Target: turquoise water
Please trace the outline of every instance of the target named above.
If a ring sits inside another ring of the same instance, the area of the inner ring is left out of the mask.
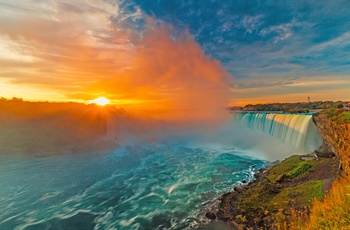
[[[105,155],[70,155],[41,158],[25,157],[0,157],[0,229],[136,229],[190,229],[197,228],[207,225],[208,221],[204,216],[207,210],[215,209],[216,198],[221,194],[230,190],[242,180],[250,180],[253,176],[253,172],[266,165],[265,161],[249,157],[234,147],[230,148],[195,146],[190,146],[184,143],[174,142],[121,147]]]

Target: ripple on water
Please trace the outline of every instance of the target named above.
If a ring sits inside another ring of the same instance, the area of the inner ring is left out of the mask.
[[[226,148],[222,151],[214,148],[189,147],[178,143],[141,146],[131,146],[119,149],[107,155],[73,156],[60,156],[41,159],[25,159],[4,161],[0,161],[0,209],[5,211],[0,213],[0,229],[131,229],[186,229],[199,227],[208,222],[204,217],[205,211],[213,205],[218,196],[224,192],[228,191],[241,181],[253,178],[253,172],[266,164],[262,161],[245,156],[233,149]]]

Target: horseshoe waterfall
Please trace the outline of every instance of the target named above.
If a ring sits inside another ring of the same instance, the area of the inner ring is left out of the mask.
[[[106,129],[106,136],[113,141],[126,140],[132,135],[132,141],[123,141],[107,154],[74,154],[56,155],[38,158],[28,155],[0,155],[0,210],[0,229],[122,229],[213,229],[220,222],[208,223],[205,213],[216,208],[217,197],[239,185],[253,179],[256,171],[265,166],[271,161],[295,153],[307,153],[318,147],[322,141],[310,115],[251,113],[234,113],[229,123],[222,128],[209,133],[193,132],[182,134],[178,132],[170,134],[170,128],[153,131],[158,125],[147,120],[134,122],[132,118],[120,114],[109,120]],[[142,135],[142,142],[134,136]],[[225,229],[224,225],[216,228]]]

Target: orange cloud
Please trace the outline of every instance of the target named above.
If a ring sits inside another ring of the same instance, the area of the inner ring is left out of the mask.
[[[54,5],[41,9],[47,14],[43,14],[36,8],[32,8],[29,4],[22,7],[38,11],[27,15],[25,10],[18,12],[21,17],[14,15],[6,17],[6,21],[0,21],[0,38],[6,41],[13,52],[29,58],[21,60],[21,65],[9,64],[9,60],[0,60],[0,64],[6,63],[5,72],[0,73],[5,78],[12,84],[23,85],[40,88],[61,94],[63,98],[74,100],[90,100],[100,96],[105,96],[120,107],[125,107],[129,110],[155,112],[167,118],[188,119],[195,119],[200,120],[223,116],[225,110],[230,98],[230,90],[228,82],[231,78],[219,62],[206,55],[187,30],[173,38],[174,31],[170,25],[158,25],[149,18],[145,18],[145,29],[141,31],[133,31],[131,26],[114,12],[114,7],[107,2],[96,4],[90,1],[79,0],[79,4],[72,5],[67,1],[61,0]],[[15,95],[22,98],[28,95]]]
[[[229,75],[218,62],[205,55],[199,46],[188,32],[184,32],[180,38],[175,39],[171,37],[171,27],[161,26],[153,26],[145,35],[142,41],[142,45],[135,53],[131,69],[115,72],[115,76],[111,79],[106,81],[101,81],[88,87],[86,91],[95,94],[99,92],[104,92],[109,98],[118,100],[129,99],[141,102],[128,107],[131,109],[144,110],[162,111],[170,116],[176,115],[177,117],[203,119],[216,116],[224,110],[230,99],[230,92],[228,83],[230,79]]]

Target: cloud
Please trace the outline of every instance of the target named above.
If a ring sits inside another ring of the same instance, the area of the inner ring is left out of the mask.
[[[6,41],[6,47],[2,47],[2,50],[6,49],[8,54],[3,55],[0,61],[3,67],[1,71],[1,77],[11,79],[12,83],[37,85],[43,87],[49,87],[55,89],[62,89],[62,96],[67,91],[86,83],[92,83],[98,78],[102,80],[111,76],[109,70],[124,67],[128,65],[129,54],[132,50],[131,36],[128,31],[123,30],[123,25],[118,25],[110,20],[117,18],[118,14],[113,11],[117,8],[112,5],[102,1],[98,2],[78,0],[73,5],[66,1],[42,1],[34,6],[28,3],[14,4],[13,8],[18,9],[0,17],[0,37],[2,41]],[[22,67],[7,65],[11,56],[28,63]],[[22,72],[18,77],[13,77],[7,73]]]
[[[263,103],[280,102],[278,103],[289,102],[306,102],[309,95],[313,101],[325,100],[342,100],[346,101],[350,92],[350,81],[348,76],[344,75],[335,75],[331,76],[315,76],[311,77],[307,76],[289,79],[277,78],[272,78],[272,77],[264,79],[264,83],[259,77],[252,79],[241,79],[237,81],[238,86],[234,89],[235,97],[231,104],[241,105]]]
[[[1,70],[0,75],[13,85],[26,85],[43,89],[48,89],[61,94],[62,98],[88,100],[103,95],[123,106],[133,110],[161,111],[163,117],[182,119],[192,119],[201,120],[224,116],[224,110],[230,99],[229,81],[232,79],[220,63],[204,53],[188,30],[178,30],[169,24],[156,22],[153,18],[146,16],[136,7],[130,12],[119,3],[114,4],[104,1],[96,1],[80,0],[73,3],[64,0],[48,2],[42,1],[39,8],[31,6],[25,3],[17,4],[21,8],[17,11],[23,13],[25,17],[17,17],[14,13],[0,19],[0,38],[7,41],[7,50],[14,55],[11,59],[20,59],[25,65],[19,66],[12,62],[8,58],[0,61],[5,67]],[[30,9],[37,14],[26,14],[22,8]],[[31,60],[24,58],[29,56]]]
[[[128,105],[130,109],[162,111],[163,116],[169,116],[184,119],[200,119],[217,118],[221,117],[231,97],[230,92],[229,83],[231,80],[230,76],[221,65],[220,63],[206,56],[190,34],[186,31],[175,39],[171,35],[173,31],[171,27],[162,25],[161,26],[153,25],[145,34],[139,49],[135,51],[133,62],[133,68],[126,70],[117,72],[114,77],[107,81],[102,81],[89,86],[86,91],[95,93],[104,92],[112,99],[120,100],[127,99],[142,102],[132,105]]]
[[[108,93],[121,103],[136,105],[137,100],[144,103],[153,103],[157,101],[163,106],[168,99],[167,93],[172,90],[147,86],[154,93],[149,93],[141,100],[142,90],[137,87],[124,93],[112,92],[107,85],[100,82],[114,82],[118,85],[142,85],[132,77],[130,81],[123,80],[129,74],[142,75],[136,70],[139,65],[155,66],[136,57],[152,57],[159,67],[160,74],[163,65],[170,65],[172,59],[180,69],[187,69],[189,73],[196,75],[198,70],[185,67],[179,60],[186,60],[187,56],[204,63],[206,59],[214,63],[218,60],[237,80],[235,84],[239,91],[260,87],[264,88],[290,85],[289,79],[305,77],[332,76],[344,76],[349,73],[350,63],[349,47],[350,5],[342,0],[335,0],[331,2],[319,1],[318,3],[301,1],[279,3],[271,0],[263,1],[258,4],[250,1],[230,1],[226,2],[214,1],[201,2],[179,0],[176,4],[172,1],[158,1],[78,0],[74,1],[58,0],[23,1],[0,0],[0,50],[2,54],[0,58],[0,77],[12,86],[19,85],[40,89],[49,87],[59,95],[61,99],[91,99],[83,90],[90,90],[97,94]],[[185,55],[172,55],[173,51],[161,52],[157,46],[181,50]],[[149,42],[152,33],[161,36],[158,44]],[[205,51],[192,57],[192,46]],[[267,96],[263,91],[256,91],[256,95]],[[178,47],[183,44],[189,49],[183,50]],[[154,58],[157,51],[162,60]],[[175,62],[173,56],[179,59]],[[197,56],[203,57],[201,61]],[[293,88],[298,92],[298,87]],[[119,83],[115,79],[121,79]]]

